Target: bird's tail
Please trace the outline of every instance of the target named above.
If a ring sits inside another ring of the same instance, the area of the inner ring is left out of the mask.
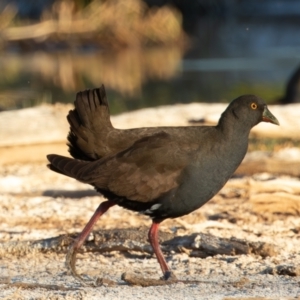
[[[78,92],[74,103],[75,109],[69,111],[67,118],[70,128],[68,136],[68,144],[70,153],[74,158],[83,160],[92,161],[100,158],[94,150],[98,148],[95,145],[97,139],[101,138],[101,132],[113,128],[110,119],[110,114],[104,84],[100,88]],[[96,132],[98,136],[95,136]]]
[[[81,181],[81,174],[84,169],[90,162],[76,160],[71,158],[58,155],[54,154],[49,154],[51,155],[47,155],[47,159],[51,163],[47,165],[48,168],[55,172],[74,178]]]

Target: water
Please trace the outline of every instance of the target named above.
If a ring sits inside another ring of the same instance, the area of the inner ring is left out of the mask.
[[[22,53],[13,49],[8,53],[2,53],[0,57],[0,109],[12,109],[32,106],[42,103],[73,102],[76,92],[83,89],[97,87],[104,83],[107,89],[112,113],[117,113],[138,108],[177,103],[204,102],[227,102],[242,94],[249,93],[258,94],[268,102],[274,102],[283,96],[288,79],[300,65],[300,46],[299,23],[296,19],[274,18],[233,18],[224,20],[204,19],[199,22],[193,41],[193,47],[186,49],[172,47],[126,50],[117,52],[105,51],[90,51],[78,52],[74,51],[46,53],[44,52]]]

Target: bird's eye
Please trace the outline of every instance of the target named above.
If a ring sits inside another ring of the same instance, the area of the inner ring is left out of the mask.
[[[253,110],[257,109],[257,104],[253,102],[252,104],[251,102],[251,107]]]

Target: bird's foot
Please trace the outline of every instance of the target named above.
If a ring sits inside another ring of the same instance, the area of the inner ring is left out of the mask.
[[[163,280],[174,281],[178,281],[178,280],[175,274],[171,271],[166,271],[161,279]]]
[[[85,279],[77,273],[75,264],[76,262],[76,250],[71,246],[67,254],[66,259],[66,263],[65,263],[68,270],[70,271],[74,278],[78,280],[82,285],[87,286],[96,286],[97,282],[98,281],[94,282],[92,279],[88,278],[88,280]]]
[[[198,284],[203,283],[208,284],[208,283],[212,284],[216,284],[216,282],[207,281],[199,280],[177,280],[175,275],[174,274],[166,280],[163,278],[159,279],[147,278],[128,273],[123,273],[121,279],[130,285],[141,286],[145,287],[154,286],[162,286],[180,283],[185,284]]]
[[[178,282],[175,276],[175,274],[172,278],[172,280],[170,276],[168,280],[166,280],[163,278],[159,279],[147,278],[128,273],[123,273],[121,277],[121,279],[125,281],[126,283],[130,285],[134,285],[146,287],[153,286],[160,286],[169,285]]]
[[[70,271],[70,272],[75,279],[76,279],[82,284],[86,286],[92,286],[94,285],[92,280],[87,280],[85,279],[77,273],[75,264],[76,262],[76,250],[71,246],[66,256],[66,259],[65,264],[68,271]]]
[[[117,284],[113,281],[108,279],[102,278],[98,278],[94,280],[89,277],[85,275],[86,279],[77,273],[75,265],[76,261],[76,250],[72,247],[71,247],[68,252],[66,256],[66,261],[65,263],[67,268],[71,273],[75,279],[79,281],[82,285],[87,286],[93,287],[105,285],[108,286],[112,286]]]

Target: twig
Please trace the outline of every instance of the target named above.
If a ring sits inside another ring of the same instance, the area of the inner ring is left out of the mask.
[[[229,239],[217,237],[209,234],[195,233],[190,235],[178,236],[170,233],[160,232],[160,241],[163,252],[175,252],[179,253],[184,252],[193,257],[200,257],[204,258],[208,256],[213,256],[218,254],[225,255],[233,255],[250,254],[259,255],[263,257],[276,255],[279,249],[274,245],[263,242],[251,242],[234,238]],[[124,229],[104,230],[94,231],[89,241],[82,246],[79,252],[97,252],[101,253],[114,251],[127,252],[133,251],[152,254],[153,253],[147,239],[147,228],[137,230],[135,229]],[[71,235],[61,235],[56,237],[34,241],[22,241],[6,242],[0,243],[0,255],[5,255],[9,254],[16,255],[22,255],[35,252],[48,252],[65,253],[77,234]]]

